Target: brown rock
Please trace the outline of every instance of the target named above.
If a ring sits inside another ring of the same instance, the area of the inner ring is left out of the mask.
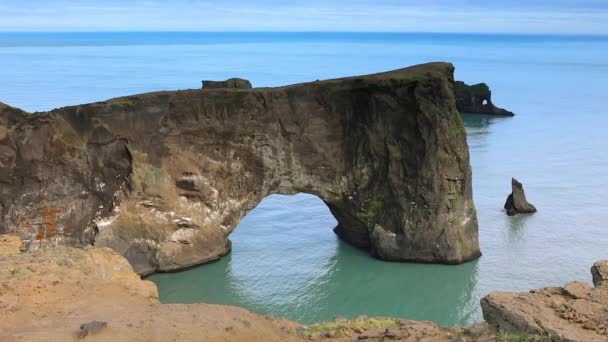
[[[555,295],[557,296],[552,296],[550,306],[555,309],[560,309],[566,302],[566,300],[561,296],[559,296]]]
[[[564,287],[565,292],[572,297],[576,299],[587,298],[590,296],[590,291],[593,289],[587,284],[582,282],[576,281],[572,282],[568,282]]]
[[[592,266],[591,270],[593,281],[594,287],[608,287],[608,260],[602,260],[597,262]]]
[[[216,89],[150,93],[60,109],[34,115],[4,105],[0,106],[0,127],[7,127],[0,142],[0,233],[19,232],[26,249],[33,250],[48,246],[93,244],[112,248],[127,258],[139,274],[175,270],[214,260],[231,251],[228,237],[248,210],[254,208],[267,194],[307,192],[321,197],[338,221],[337,234],[351,244],[368,250],[372,255],[385,260],[460,263],[480,256],[476,213],[472,198],[471,173],[465,132],[453,98],[453,66],[445,63],[433,63],[385,73],[275,88],[245,89]]]
[[[608,340],[608,335],[595,328],[591,329],[607,322],[608,318],[606,314],[608,306],[608,289],[598,289],[579,282],[572,282],[561,288],[545,288],[526,293],[494,292],[483,298],[481,302],[484,319],[489,323],[496,326],[502,332],[522,334],[532,334],[540,336],[545,336],[552,341],[585,342],[599,342]],[[556,301],[565,303],[560,307],[566,308],[563,311],[555,308]]]

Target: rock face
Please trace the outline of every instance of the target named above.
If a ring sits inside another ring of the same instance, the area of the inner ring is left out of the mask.
[[[486,114],[502,116],[514,116],[514,113],[501,108],[496,107],[492,102],[490,89],[485,83],[481,83],[473,85],[468,85],[465,83],[460,81],[456,81],[454,87],[455,96],[457,109],[462,113],[467,113]]]
[[[600,287],[608,288],[608,260],[602,260],[597,262],[592,266],[591,270],[593,281],[594,286],[599,288]]]
[[[481,302],[484,319],[489,323],[498,327],[500,331],[511,333],[528,333],[536,335],[545,336],[548,341],[562,342],[593,342],[608,341],[608,288],[594,288],[584,283],[578,282],[567,283],[563,288],[555,287],[544,288],[525,293],[494,292],[483,298]]]
[[[202,89],[219,89],[223,88],[238,89],[251,89],[252,87],[250,81],[244,79],[236,78],[232,78],[225,81],[216,81],[206,80],[202,81]]]
[[[504,208],[509,216],[513,216],[519,214],[534,213],[538,210],[533,205],[527,202],[523,188],[523,185],[519,181],[512,177],[512,193],[508,197],[505,203]]]
[[[91,244],[110,247],[126,257],[139,274],[175,270],[216,259],[230,251],[228,236],[244,215],[269,194],[312,193],[323,199],[339,223],[335,233],[352,244],[368,250],[374,256],[388,260],[460,263],[480,256],[475,208],[472,199],[471,172],[464,128],[453,98],[453,65],[434,63],[380,74],[325,81],[277,88],[243,89],[208,89],[144,94],[32,114],[4,105],[0,106],[0,233],[13,232],[21,235],[25,249],[34,250],[45,246]]]

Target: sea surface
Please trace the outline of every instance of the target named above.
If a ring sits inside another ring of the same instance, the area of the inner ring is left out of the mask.
[[[608,37],[599,36],[331,33],[0,33],[0,101],[30,111],[41,111],[59,107],[149,91],[198,88],[202,79],[248,78],[256,86],[274,86],[393,69],[428,61],[450,61],[456,65],[456,78],[470,83],[485,82],[492,86],[494,103],[518,114],[512,118],[464,115],[470,149],[482,255],[477,261],[455,266],[393,263],[378,261],[340,241],[331,230],[337,224],[323,202],[313,195],[270,195],[247,215],[232,235],[233,253],[218,262],[178,273],[153,275],[149,278],[158,284],[162,302],[203,302],[238,305],[262,313],[268,313],[308,323],[340,316],[377,315],[432,320],[448,326],[481,320],[479,298],[495,290],[520,291],[577,280],[590,281],[589,267],[595,260],[608,257]],[[540,211],[530,216],[507,217],[502,208],[510,189],[511,176],[523,182],[529,199]]]

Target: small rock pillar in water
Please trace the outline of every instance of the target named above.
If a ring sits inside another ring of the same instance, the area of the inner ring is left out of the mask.
[[[508,197],[504,206],[509,216],[513,216],[518,214],[529,213],[535,213],[537,210],[534,205],[530,204],[526,199],[522,183],[512,177],[512,193]]]

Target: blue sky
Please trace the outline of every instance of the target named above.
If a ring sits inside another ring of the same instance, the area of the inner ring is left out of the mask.
[[[192,0],[0,0],[0,31],[380,31],[403,32],[484,32],[541,33],[577,33],[608,34],[608,0],[504,0],[500,1],[466,0],[430,0],[422,1],[400,0],[295,0],[289,1],[267,0],[222,0],[214,1]]]

